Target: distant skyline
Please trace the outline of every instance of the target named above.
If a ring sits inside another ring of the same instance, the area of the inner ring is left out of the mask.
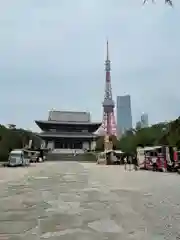
[[[158,0],[155,4],[149,3],[143,6],[141,0],[116,0],[112,1],[102,0],[95,1],[79,0],[74,1],[68,0],[7,0],[1,2],[0,17],[1,36],[0,41],[0,123],[4,124],[13,123],[19,127],[37,130],[33,120],[48,118],[48,111],[52,108],[59,110],[67,110],[90,111],[94,121],[102,121],[102,103],[104,95],[105,81],[104,63],[106,55],[106,41],[108,36],[112,74],[112,88],[114,102],[117,95],[131,94],[133,122],[136,122],[143,111],[148,113],[150,123],[174,119],[180,115],[179,101],[180,103],[179,87],[180,65],[180,32],[178,25],[180,10],[180,4],[179,0],[174,0],[174,8],[165,5],[163,0]]]

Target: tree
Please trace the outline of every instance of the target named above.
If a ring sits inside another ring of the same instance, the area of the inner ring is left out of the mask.
[[[31,138],[35,149],[36,148],[40,148],[41,143],[41,139],[34,133],[23,129],[11,128],[6,128],[5,126],[1,125],[0,126],[0,161],[6,161],[8,157],[9,152],[13,149],[23,148],[25,144],[26,146]]]
[[[98,137],[98,138],[96,142],[96,151],[104,151],[104,138],[105,137],[102,136]]]
[[[156,124],[146,128],[136,129],[133,131],[125,133],[119,141],[118,146],[121,150],[127,152],[127,153],[131,153],[135,152],[137,147],[140,146],[142,147],[147,146],[164,145],[168,145],[180,149],[180,118],[177,119],[168,123],[162,123]]]
[[[118,149],[121,149],[122,151],[130,154],[135,152],[136,150],[136,140],[134,136],[133,135],[129,136],[128,135],[126,136],[127,135],[123,136],[122,137],[119,141],[118,145]]]

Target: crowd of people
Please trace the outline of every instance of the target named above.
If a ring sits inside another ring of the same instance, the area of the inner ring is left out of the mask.
[[[124,168],[125,170],[129,170],[129,171],[133,170],[137,171],[138,169],[138,164],[137,157],[135,156],[125,156],[124,159]]]

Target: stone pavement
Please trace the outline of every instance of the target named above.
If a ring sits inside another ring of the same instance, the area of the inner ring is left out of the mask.
[[[64,240],[101,240],[105,239],[118,240],[134,239],[141,240],[156,240],[169,239],[174,240],[180,239],[180,176],[175,174],[140,171],[134,172],[125,172],[123,168],[119,166],[100,166],[93,163],[63,162],[55,162],[53,163],[45,163],[34,165],[28,168],[14,168],[0,169],[0,240],[35,240],[44,239],[55,240],[59,239]]]

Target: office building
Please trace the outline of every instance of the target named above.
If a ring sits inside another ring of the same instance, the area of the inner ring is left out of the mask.
[[[141,129],[142,125],[141,127],[141,121],[137,121],[136,124],[136,130],[137,130]]]
[[[148,114],[144,113],[142,113],[141,118],[141,127],[143,128],[148,127],[149,123],[148,125]]]
[[[132,128],[132,121],[131,104],[131,100],[130,95],[127,95],[123,96],[117,96],[117,124],[118,134],[119,136],[123,134],[128,130]]]

